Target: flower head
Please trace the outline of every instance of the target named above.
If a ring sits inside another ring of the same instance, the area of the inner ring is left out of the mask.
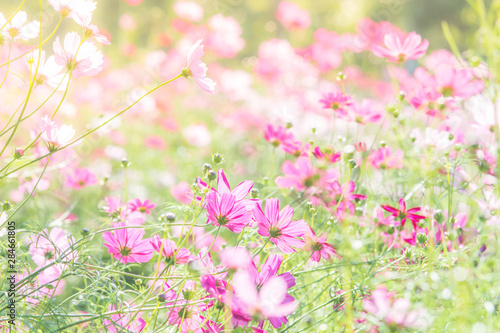
[[[148,199],[142,201],[139,199],[135,199],[131,201],[127,204],[132,212],[137,211],[138,211],[144,214],[151,214],[151,210],[155,208],[156,208],[156,204],[152,202]]]
[[[346,117],[348,112],[349,108],[353,103],[351,96],[347,95],[340,91],[330,93],[323,95],[323,97],[320,101],[323,105],[323,109],[331,109],[335,112],[340,116]]]
[[[80,36],[75,32],[71,32],[65,35],[64,45],[62,45],[58,35],[53,45],[55,56],[55,61],[58,65],[65,66],[68,70],[72,70],[75,77],[88,76],[94,76],[102,70],[103,58],[102,54],[95,46],[92,42],[83,42]]]
[[[107,319],[103,320],[103,325],[107,331],[115,333],[118,332],[125,332],[123,331],[129,332],[138,333],[142,331],[146,325],[146,322],[142,318],[138,317],[133,318],[130,313],[125,314],[111,314],[111,320]],[[117,311],[115,304],[114,304],[109,307],[109,311]]]
[[[421,36],[414,32],[410,32],[403,41],[398,33],[389,33],[384,36],[384,46],[378,45],[373,45],[372,50],[373,54],[378,57],[385,58],[389,61],[399,63],[409,60],[414,60],[424,56],[430,43],[426,39],[422,42]]]
[[[303,240],[298,239],[298,237],[302,237],[306,231],[307,224],[302,220],[292,221],[294,210],[291,206],[285,206],[280,212],[279,207],[279,199],[267,199],[265,206],[265,215],[259,205],[253,212],[254,217],[258,224],[258,233],[262,236],[267,237],[285,253],[289,253],[297,251],[293,247],[302,248],[305,244]]]
[[[190,251],[184,248],[178,249],[176,243],[169,239],[162,240],[159,235],[154,235],[150,242],[154,250],[159,253],[164,257],[165,257],[167,262],[171,264],[187,264],[191,257]]]
[[[383,205],[382,208],[387,211],[390,212],[393,217],[398,218],[401,222],[401,224],[403,227],[407,219],[413,222],[415,229],[420,220],[425,219],[425,216],[414,214],[422,209],[420,207],[416,207],[409,209],[406,208],[406,204],[403,198],[399,199],[399,204],[398,209],[388,205]]]
[[[71,125],[65,125],[59,126],[54,123],[47,115],[40,120],[39,127],[40,132],[41,130],[41,136],[50,151],[54,150],[61,146],[68,144],[75,133],[75,131]]]
[[[311,260],[315,262],[319,262],[322,257],[328,260],[333,256],[337,256],[336,250],[332,244],[326,242],[327,234],[326,232],[318,238],[313,229],[308,226],[306,229],[305,238],[306,236],[306,243],[304,249],[311,252]]]
[[[0,31],[0,35],[8,39],[15,41],[20,40],[24,40],[24,41],[35,38],[38,36],[40,24],[37,20],[26,24],[27,18],[27,13],[23,11],[18,11],[8,24],[4,16],[0,12],[0,28],[2,27],[4,28]]]
[[[97,184],[97,177],[91,172],[86,168],[74,169],[73,174],[68,174],[66,178],[66,184],[65,182],[66,187],[73,188],[76,190],[80,190],[84,187],[93,185]]]
[[[112,232],[108,231],[103,234],[103,238],[105,242],[103,245],[107,247],[110,254],[111,254],[122,263],[132,262],[147,262],[153,257],[153,247],[151,246],[150,239],[143,239],[145,231],[143,229],[133,228],[120,228],[126,225],[120,222],[113,225],[118,228]]]
[[[198,85],[199,87],[208,92],[213,93],[215,88],[216,83],[212,80],[206,76],[207,68],[206,64],[201,61],[201,57],[204,55],[203,46],[201,44],[202,40],[200,39],[192,46],[188,53],[187,60],[187,67],[183,71],[183,76],[188,77],[192,77]]]

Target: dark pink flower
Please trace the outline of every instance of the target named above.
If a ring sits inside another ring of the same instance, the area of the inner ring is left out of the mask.
[[[253,181],[244,181],[237,186],[231,191],[230,186],[222,169],[220,168],[217,183],[217,190],[211,189],[206,198],[207,222],[217,226],[223,226],[236,233],[241,232],[245,226],[250,224],[252,217],[252,211],[256,205],[256,200],[245,198],[253,187]],[[200,182],[201,187],[207,185]]]
[[[324,148],[324,153],[319,147],[315,147],[312,153],[317,159],[321,160],[325,160],[332,164],[337,162],[340,161],[341,156],[341,152],[335,152],[333,148],[330,147]]]
[[[123,263],[132,262],[147,262],[153,257],[153,250],[149,239],[143,239],[145,231],[137,228],[120,228],[122,229],[117,229],[112,232],[108,231],[103,234],[103,238],[105,242],[103,245],[107,247],[109,253],[113,255],[113,257]],[[113,226],[119,228],[126,225],[123,223],[117,223]]]
[[[142,201],[139,199],[133,199],[135,200],[131,200],[128,204],[129,208],[132,212],[137,211],[138,211],[144,214],[151,214],[151,210],[155,208],[156,204],[151,202],[149,199]]]
[[[284,253],[291,253],[297,251],[292,247],[302,248],[305,243],[303,240],[297,239],[303,236],[306,231],[307,225],[304,220],[292,221],[294,210],[293,208],[287,205],[279,212],[279,199],[267,199],[265,205],[265,215],[260,206],[253,211],[254,217],[258,224],[258,233],[262,236],[269,237],[270,241],[279,247]]]
[[[295,141],[294,135],[292,133],[288,133],[286,128],[281,126],[276,127],[276,128],[269,124],[266,127],[264,135],[266,141],[267,141],[273,145],[273,146],[278,147],[284,143],[290,141]]]
[[[336,92],[330,93],[323,95],[323,99],[320,100],[320,103],[322,103],[324,109],[331,109],[335,111],[338,115],[345,118],[350,107],[353,103],[351,96],[347,95],[340,91]]]
[[[303,191],[313,186],[324,185],[324,183],[330,183],[337,179],[339,175],[336,169],[329,170],[324,173],[320,173],[317,169],[313,167],[312,163],[309,157],[298,157],[294,163],[288,160],[284,162],[281,169],[285,176],[277,177],[275,181],[278,186],[284,188],[293,188],[299,191]]]
[[[414,214],[422,209],[419,207],[415,207],[410,209],[406,209],[406,204],[403,198],[399,199],[399,204],[398,209],[388,205],[382,205],[383,209],[391,213],[392,216],[400,220],[403,227],[407,219],[411,220],[415,228],[416,228],[420,220],[425,219],[425,216]]]

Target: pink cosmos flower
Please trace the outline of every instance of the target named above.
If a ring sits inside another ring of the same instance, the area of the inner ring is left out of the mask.
[[[27,24],[25,24],[27,20],[27,13],[23,11],[18,11],[8,24],[7,21],[2,13],[0,13],[0,28],[3,27],[3,28],[0,32],[0,34],[6,38],[14,41],[21,40],[25,41],[31,39],[36,38],[38,35],[40,27],[40,23],[37,21],[33,21]]]
[[[288,132],[286,128],[281,126],[274,127],[270,124],[269,123],[266,127],[264,135],[265,140],[272,144],[274,147],[278,147],[284,143],[290,141],[294,141],[295,139],[293,134]]]
[[[379,151],[372,151],[367,158],[367,162],[372,164],[373,167],[379,169],[401,169],[403,166],[403,153],[400,149],[394,152],[393,153],[390,147],[386,146],[387,147],[382,147],[377,150]]]
[[[83,42],[80,36],[75,32],[71,32],[65,35],[64,45],[63,47],[58,35],[53,45],[55,60],[58,65],[65,66],[68,70],[72,70],[75,77],[88,76],[94,76],[102,70],[103,56],[101,52],[96,49],[95,45],[91,42]]]
[[[115,333],[124,331],[129,332],[138,333],[142,331],[146,325],[146,323],[142,318],[135,316],[134,320],[129,312],[125,314],[111,314],[111,320],[107,319],[103,320],[103,325],[107,331]],[[116,311],[117,309],[114,303],[109,307],[109,311]]]
[[[161,136],[157,135],[153,135],[148,137],[145,139],[145,146],[149,148],[152,148],[160,150],[165,150],[167,147],[167,145],[164,138]]]
[[[103,207],[104,211],[111,215],[112,215],[122,210],[125,206],[121,201],[120,197],[105,197],[104,200],[105,204]]]
[[[76,14],[72,16],[76,23],[83,27],[85,36],[93,38],[99,43],[106,45],[110,45],[111,44],[107,37],[99,32],[99,28],[95,25],[91,23],[92,18],[92,14]]]
[[[304,29],[308,28],[311,23],[309,12],[305,9],[301,9],[299,5],[295,3],[288,1],[281,1],[279,5],[276,13],[276,17],[283,25],[287,30],[300,29]]]
[[[425,219],[425,217],[414,213],[421,210],[421,207],[415,207],[410,209],[406,209],[406,204],[403,198],[399,199],[399,204],[398,209],[388,205],[382,205],[382,208],[390,213],[394,217],[400,220],[403,227],[408,218],[413,224],[415,229],[420,220]]]
[[[257,287],[255,281],[249,273],[245,271],[234,273],[233,282],[233,286],[238,302],[239,310],[252,318],[256,318],[259,322],[267,318],[285,317],[295,311],[298,305],[296,301],[286,302],[288,285],[286,281],[283,277],[275,276],[271,277]],[[276,324],[271,322],[275,328],[281,327],[281,323]]]
[[[356,187],[354,182],[350,181],[345,184],[341,186],[338,181],[335,181],[330,184],[331,195],[333,199],[330,205],[334,207],[338,205],[338,210],[343,211],[348,210],[351,214],[355,212],[355,206],[353,202],[355,200],[362,200],[366,199],[366,195],[358,194],[353,193]]]
[[[319,237],[317,237],[314,231],[311,227],[307,226],[305,235],[306,239],[304,250],[311,252],[311,260],[315,262],[319,262],[322,257],[327,260],[334,256],[338,256],[334,247],[332,244],[326,242],[327,236],[327,232],[325,232]]]
[[[332,164],[337,162],[340,161],[341,157],[341,152],[336,152],[330,147],[325,148],[323,153],[323,151],[319,147],[315,147],[312,153],[318,160],[325,160],[329,163]]]
[[[76,261],[78,257],[77,252],[71,249],[73,242],[70,234],[58,227],[55,227],[50,230],[46,229],[42,230],[42,235],[38,236],[33,243],[30,244],[29,249],[32,259],[39,267],[43,267],[57,260],[61,260],[62,264],[57,264],[52,268],[46,269],[47,274],[53,274],[57,271],[60,271],[67,267],[67,262]]]
[[[191,257],[190,251],[184,248],[178,249],[176,243],[170,239],[166,239],[162,240],[159,235],[154,235],[150,242],[154,250],[159,253],[166,258],[167,263],[172,264],[187,264]]]
[[[424,317],[425,311],[419,310],[410,311],[411,304],[409,300],[403,298],[397,299],[394,297],[394,293],[388,293],[386,288],[382,286],[373,291],[371,297],[363,300],[363,307],[366,311],[380,320],[384,320],[389,325],[397,325],[398,327],[411,328],[422,328],[424,326]]]
[[[323,109],[331,109],[335,111],[339,116],[346,117],[348,111],[350,107],[353,103],[351,96],[347,95],[340,91],[331,93],[325,94],[320,101],[323,105]]]
[[[429,87],[422,86],[422,87],[416,89],[414,95],[411,99],[410,102],[417,110],[422,111],[426,114],[433,117],[437,117],[443,119],[446,117],[443,113],[443,110],[451,104],[445,100],[441,100],[443,94],[433,89],[429,89]]]
[[[181,203],[185,205],[190,204],[193,199],[193,194],[192,190],[190,186],[187,182],[180,182],[180,183],[171,187],[170,192],[174,199]]]
[[[217,191],[212,188],[206,198],[207,222],[217,226],[223,226],[236,233],[241,232],[245,226],[250,224],[252,217],[252,211],[255,207],[256,199],[245,199],[253,186],[253,181],[244,181],[237,186],[231,191],[230,186],[222,169],[220,169],[218,174],[217,185]],[[206,186],[206,184],[200,183],[201,186]]]
[[[75,169],[72,174],[68,174],[66,178],[65,186],[73,189],[78,190],[82,189],[83,187],[90,186],[97,184],[97,177],[91,172],[86,168],[81,168],[79,169]]]
[[[243,269],[249,266],[252,262],[252,256],[245,247],[237,246],[239,247],[228,247],[222,250],[219,254],[219,258],[224,265],[228,268],[233,269],[238,269],[242,268]]]
[[[364,99],[359,103],[354,103],[350,109],[351,113],[349,115],[349,119],[363,125],[369,122],[375,123],[381,119],[383,110],[380,106],[376,105],[374,101],[368,99]]]
[[[293,208],[287,205],[280,212],[279,207],[279,199],[267,199],[265,206],[265,215],[262,211],[261,207],[259,206],[253,211],[254,217],[258,224],[258,234],[265,237],[269,237],[270,241],[279,247],[284,253],[291,253],[296,251],[293,247],[303,248],[305,241],[298,239],[298,238],[303,236],[306,231],[307,224],[302,220],[292,221],[294,210]]]
[[[207,68],[206,64],[201,61],[201,58],[204,54],[203,45],[201,45],[202,39],[200,39],[191,47],[188,53],[187,60],[187,67],[183,71],[183,75],[186,77],[192,77],[198,85],[199,87],[208,92],[213,93],[216,85],[214,81],[206,77]]]
[[[239,23],[233,17],[220,14],[216,14],[209,19],[208,25],[210,29],[207,38],[207,48],[214,52],[217,57],[224,58],[234,58],[237,54],[240,51],[245,47],[245,40],[241,37],[242,29]]]
[[[141,212],[141,213],[149,215],[150,214],[152,209],[156,208],[156,204],[152,202],[148,199],[142,201],[139,199],[133,199],[135,200],[131,200],[128,204],[129,207],[132,212],[137,211]]]
[[[458,69],[448,64],[443,64],[434,69],[434,75],[432,75],[423,68],[419,67],[415,70],[414,75],[417,81],[429,88],[433,89],[441,94],[445,97],[458,97],[466,99],[478,94],[484,90],[484,84],[482,80],[475,80],[472,70],[465,68]]]
[[[294,156],[296,157],[303,156],[309,156],[310,144],[308,142],[304,144],[300,141],[295,141],[289,140],[282,143],[281,147],[284,152]]]
[[[298,157],[294,163],[288,160],[284,162],[281,169],[285,176],[277,177],[275,181],[278,186],[284,188],[293,188],[299,191],[303,191],[314,186],[320,186],[324,183],[330,183],[337,179],[339,175],[337,170],[333,169],[328,171],[323,174],[320,174],[319,170],[313,167],[312,163],[309,157]]]
[[[52,151],[61,146],[65,145],[70,142],[71,138],[75,135],[75,131],[71,125],[65,125],[59,126],[54,123],[48,116],[45,116],[41,119],[38,127],[42,134],[40,135],[45,142],[49,150]]]
[[[176,1],[173,6],[174,11],[178,16],[182,18],[190,21],[197,22],[201,21],[204,15],[203,9],[200,5],[193,1]]]
[[[151,246],[150,239],[143,239],[145,232],[143,229],[133,228],[121,228],[122,229],[117,229],[112,232],[108,231],[103,234],[103,238],[106,243],[102,244],[108,248],[108,252],[121,262],[126,264],[128,262],[132,263],[137,262],[141,263],[149,261],[153,255],[153,247]],[[125,223],[120,222],[113,225],[118,228],[125,226]]]
[[[387,58],[388,61],[399,63],[409,60],[414,60],[424,56],[430,43],[426,39],[422,42],[421,36],[414,32],[410,32],[403,41],[397,33],[390,33],[384,36],[384,46],[376,45],[372,46],[372,51],[375,56],[383,58]]]

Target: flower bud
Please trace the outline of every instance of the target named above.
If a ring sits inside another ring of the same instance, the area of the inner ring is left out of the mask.
[[[381,140],[380,142],[380,146],[382,147],[386,147],[387,145],[385,141]]]
[[[311,130],[313,134],[315,134],[317,130],[316,128],[312,128]]]
[[[259,190],[255,188],[252,188],[251,192],[249,193],[251,193],[251,197],[254,199],[258,198],[259,194]]]
[[[121,162],[122,167],[126,168],[130,166],[131,164],[131,163],[128,159],[124,158],[123,158]]]
[[[213,169],[212,165],[208,163],[205,163],[203,166],[203,172],[205,173]]]
[[[342,81],[346,79],[346,75],[342,72],[339,72],[336,78],[338,81]]]
[[[288,129],[292,128],[293,125],[291,121],[287,121],[286,126],[287,130]]]
[[[140,285],[141,285],[143,281],[141,280],[143,279],[136,279],[135,282],[135,284],[139,286]]]
[[[436,222],[441,223],[444,221],[444,215],[442,211],[440,210],[439,210],[435,212],[434,217],[436,221]]]
[[[417,238],[418,243],[423,244],[425,244],[428,240],[428,236],[424,233],[418,233],[416,238]]]
[[[20,148],[16,148],[13,155],[13,158],[17,160],[18,159],[20,159],[23,155],[24,157],[24,150]]]
[[[348,162],[349,167],[352,169],[356,168],[356,161],[352,159],[351,158]]]
[[[406,248],[404,252],[404,255],[406,259],[411,259],[413,254],[412,251],[412,249],[408,248]]]
[[[166,294],[161,294],[159,295],[158,296],[158,301],[161,302],[165,302],[167,298]]]
[[[217,173],[215,171],[211,170],[210,170],[207,175],[207,176],[210,181],[214,181],[217,177]]]
[[[403,101],[405,99],[406,93],[404,91],[400,91],[398,95],[398,99],[401,101]]]
[[[176,217],[175,213],[170,212],[166,214],[165,215],[166,220],[170,222],[174,222],[176,218]]]
[[[87,228],[83,228],[81,231],[81,235],[85,237],[89,235],[89,229]]]
[[[221,154],[220,154],[217,153],[212,156],[212,159],[215,164],[216,165],[221,164],[223,162],[223,158]]]

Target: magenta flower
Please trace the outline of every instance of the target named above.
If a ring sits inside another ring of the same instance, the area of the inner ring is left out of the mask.
[[[349,108],[353,103],[352,99],[349,95],[345,95],[342,91],[337,91],[337,92],[325,94],[320,101],[323,105],[323,109],[331,109],[335,111],[338,115],[343,117],[347,116],[347,112]]]
[[[142,201],[139,199],[134,199],[128,203],[128,207],[132,212],[137,211],[147,215],[151,214],[151,210],[155,208],[156,204],[151,202],[149,199]]]
[[[398,33],[389,33],[384,36],[384,46],[377,45],[373,45],[372,50],[373,54],[378,57],[385,58],[389,61],[399,63],[409,60],[414,60],[423,57],[427,50],[429,43],[426,38],[423,42],[420,35],[414,32],[410,32],[403,41],[402,41]]]
[[[87,186],[91,186],[97,184],[97,177],[86,168],[74,169],[73,174],[67,175],[65,183],[66,187],[72,188],[76,190],[79,190]]]
[[[372,151],[367,158],[367,162],[372,164],[373,167],[379,169],[402,169],[404,164],[403,159],[403,153],[400,149],[394,152],[393,153],[390,147],[386,146],[387,147],[382,147],[377,150],[379,151]]]
[[[162,240],[159,235],[154,235],[150,242],[154,250],[159,253],[166,258],[166,262],[170,264],[187,264],[191,258],[190,251],[184,248],[178,249],[176,243],[170,239],[166,239]]]
[[[356,187],[354,182],[350,181],[345,184],[341,186],[338,181],[334,181],[330,186],[331,190],[331,196],[333,197],[333,201],[330,204],[330,206],[334,206],[338,205],[338,210],[347,210],[351,213],[355,213],[355,206],[353,202],[355,200],[362,200],[366,199],[366,195],[358,194],[353,194]]]
[[[297,237],[302,237],[306,231],[307,225],[304,220],[292,221],[294,210],[293,208],[287,205],[279,212],[279,199],[267,199],[265,206],[265,215],[259,205],[253,212],[254,217],[258,224],[258,234],[265,237],[269,237],[270,241],[279,247],[284,253],[291,253],[296,251],[293,247],[303,248],[305,242]]]
[[[132,262],[130,263],[137,262],[142,263],[147,262],[153,257],[153,247],[151,246],[150,239],[143,239],[145,231],[137,228],[120,228],[122,229],[117,229],[112,232],[108,231],[103,234],[103,238],[105,242],[103,245],[107,247],[109,253],[113,255],[113,257],[123,263]],[[125,223],[116,223],[113,227],[124,227]]]
[[[55,272],[59,272],[67,266],[67,262],[76,261],[78,257],[77,251],[71,250],[72,242],[70,237],[71,235],[64,230],[58,227],[55,227],[50,230],[46,229],[42,230],[42,235],[36,237],[35,241],[30,244],[29,249],[32,259],[39,267],[43,267],[57,260],[61,261],[61,264],[57,264],[52,268],[46,269],[47,274],[53,275]]]
[[[393,217],[398,218],[401,222],[402,227],[408,218],[413,224],[415,229],[420,220],[425,219],[425,217],[414,213],[422,209],[419,207],[415,207],[410,209],[406,209],[406,204],[403,198],[399,199],[399,205],[397,209],[391,206],[386,205],[382,205],[382,208],[387,211],[390,212]]]
[[[349,115],[349,119],[363,125],[369,122],[375,123],[381,119],[383,110],[371,100],[367,99],[363,99],[360,103],[354,103],[350,110],[352,111]]]
[[[115,333],[120,332],[125,332],[123,331],[129,332],[138,333],[142,331],[146,325],[146,323],[143,319],[139,317],[135,317],[135,319],[133,319],[130,313],[125,314],[115,314],[111,315],[111,320],[107,319],[103,320],[103,325],[107,331]],[[111,311],[117,311],[115,304],[112,304],[109,309]]]
[[[283,163],[281,169],[285,176],[277,177],[275,181],[278,186],[284,188],[293,188],[299,191],[303,191],[314,186],[320,186],[332,182],[338,178],[339,174],[337,170],[333,169],[329,170],[322,174],[317,169],[313,167],[312,163],[309,157],[300,156],[296,159],[295,164],[288,160]]]
[[[245,181],[238,185],[231,191],[230,186],[222,169],[220,168],[217,183],[217,190],[212,189],[206,197],[207,223],[211,223],[216,226],[223,226],[236,233],[241,232],[245,226],[250,224],[252,217],[252,211],[255,207],[256,199],[245,199],[253,186],[253,181]],[[202,186],[207,184],[199,182]]]
[[[188,53],[187,60],[187,67],[183,71],[183,76],[188,77],[192,77],[198,85],[199,87],[208,92],[213,93],[215,88],[216,83],[211,79],[206,77],[207,68],[206,64],[201,61],[201,57],[204,55],[203,46],[201,44],[202,40],[200,39],[192,46]]]
[[[323,233],[320,237],[317,237],[313,229],[308,226],[305,234],[306,238],[306,242],[304,250],[311,252],[311,260],[315,262],[319,262],[322,257],[327,260],[334,256],[338,256],[334,247],[332,244],[326,242],[327,236],[327,232]]]
[[[315,147],[312,153],[317,159],[321,160],[325,160],[332,164],[337,162],[340,161],[341,156],[341,152],[335,152],[333,148],[329,147],[325,148],[323,152],[319,147]]]
[[[81,43],[82,39],[76,32],[71,32],[65,35],[64,45],[63,47],[58,35],[53,45],[55,61],[58,65],[64,66],[69,70],[73,70],[73,77],[90,76],[96,75],[102,70],[103,58],[102,54],[95,46],[92,42],[85,42]]]
[[[281,126],[275,127],[277,128],[273,127],[270,123],[266,127],[264,135],[265,140],[272,144],[274,147],[278,147],[284,143],[290,141],[295,141],[294,135],[292,133],[288,133],[286,128]]]

